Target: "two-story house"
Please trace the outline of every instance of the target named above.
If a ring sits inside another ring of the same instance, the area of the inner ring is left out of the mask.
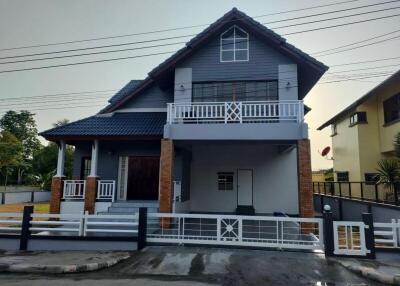
[[[76,212],[86,210],[90,212],[127,212],[139,206],[145,206],[161,212],[185,212],[208,213],[269,214],[279,212],[306,217],[313,216],[310,148],[307,125],[304,121],[304,114],[310,110],[303,103],[303,99],[328,68],[324,65],[287,42],[280,36],[234,8],[191,40],[181,49],[151,71],[144,80],[132,80],[109,100],[109,105],[93,116],[40,133],[47,139],[60,145],[57,172],[52,183],[51,212]],[[75,145],[74,166],[74,180],[64,180],[63,167],[65,144]]]
[[[378,161],[384,158],[389,158],[394,156],[394,143],[395,137],[400,131],[400,71],[398,71],[371,90],[318,128],[318,131],[330,126],[332,131],[333,163],[335,174],[335,180],[340,181],[375,181],[377,178]]]

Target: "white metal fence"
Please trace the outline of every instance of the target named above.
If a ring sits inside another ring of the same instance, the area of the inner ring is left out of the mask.
[[[390,223],[374,223],[374,229],[375,245],[379,247],[400,248],[400,220],[399,218],[396,222],[396,219],[392,219]]]
[[[255,101],[233,102],[203,102],[181,103],[168,103],[168,124],[183,123],[245,123],[268,122],[302,122],[304,117],[304,106],[302,101],[296,100],[289,100],[285,101]]]
[[[21,230],[23,213],[12,213],[0,212],[0,233],[9,234],[20,234]]]
[[[114,201],[115,195],[115,180],[99,180],[98,182],[97,199],[107,199],[112,201],[113,203]]]
[[[193,214],[180,214],[152,213],[148,214],[147,237],[147,241],[159,243],[182,243],[195,244],[228,245],[258,247],[270,247],[304,249],[323,249],[323,242],[322,219],[314,218],[300,218],[253,216],[221,215]]]
[[[365,233],[365,228],[367,227],[363,222],[345,221],[333,221],[334,235],[334,254],[339,255],[347,255],[364,256],[370,251],[366,249]]]
[[[102,236],[106,235],[117,236],[136,236],[138,232],[138,214],[126,215],[94,215],[86,213],[84,214],[31,214],[32,220],[30,230],[32,235],[53,236]]]
[[[63,199],[84,199],[85,196],[86,182],[85,180],[65,180],[64,182],[63,195]]]

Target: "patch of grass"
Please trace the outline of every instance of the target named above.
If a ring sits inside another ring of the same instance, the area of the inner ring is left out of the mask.
[[[49,213],[49,203],[47,202],[43,202],[45,203],[34,203],[32,204],[28,203],[8,204],[0,205],[0,212],[22,212],[25,205],[26,206],[33,205],[34,207],[34,212],[37,213]]]

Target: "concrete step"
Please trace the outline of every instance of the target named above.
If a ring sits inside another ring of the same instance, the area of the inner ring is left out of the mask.
[[[112,214],[116,214],[129,213],[127,214],[138,213],[139,211],[139,207],[116,207],[112,206],[108,208],[108,213]],[[151,213],[158,212],[158,207],[148,207],[147,210],[149,212],[153,212]]]
[[[137,208],[142,207],[155,208],[159,208],[159,202],[157,201],[131,201],[133,202],[127,201],[117,201],[112,203],[112,207],[127,208],[133,208],[131,207]]]

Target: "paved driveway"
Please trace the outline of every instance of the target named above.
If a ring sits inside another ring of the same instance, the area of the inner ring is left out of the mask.
[[[325,260],[321,254],[316,254],[300,252],[222,249],[218,248],[178,247],[151,247],[140,253],[136,253],[129,259],[111,268],[89,273],[51,276],[27,275],[0,275],[0,285],[10,285],[14,286],[27,285],[49,285],[49,281],[55,285],[88,285],[92,286],[113,285],[186,285],[194,286],[207,285],[319,285],[381,285],[374,282],[369,281],[350,272],[340,266]],[[45,279],[56,280],[58,281],[50,281]]]

